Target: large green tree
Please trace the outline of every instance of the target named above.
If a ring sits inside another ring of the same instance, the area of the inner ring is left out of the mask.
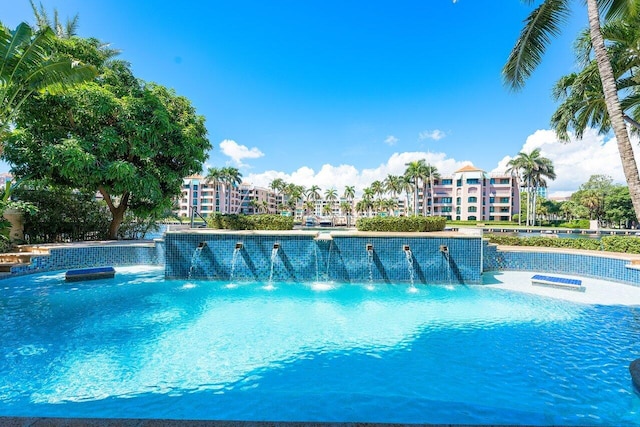
[[[608,11],[607,17],[638,15],[640,8],[640,2],[636,0],[586,0],[591,43],[602,85],[605,103],[612,129],[615,135],[626,181],[627,181],[636,214],[640,214],[640,177],[627,130],[625,124],[612,65],[605,44],[601,29],[601,8]],[[561,27],[570,15],[572,0],[544,0],[528,17],[517,41],[503,69],[503,75],[507,84],[514,89],[519,89],[541,61],[542,56],[551,39],[559,33]],[[523,0],[529,4],[534,4],[535,0]]]
[[[98,40],[73,38],[58,39],[59,49],[97,67],[100,75],[94,80],[69,89],[63,94],[46,93],[26,100],[15,118],[16,128],[7,140],[4,157],[12,166],[14,176],[46,179],[59,185],[97,192],[102,196],[112,216],[108,232],[108,237],[115,240],[127,208],[140,216],[166,209],[181,191],[182,177],[201,171],[203,163],[211,146],[207,138],[203,117],[197,115],[189,100],[164,87],[136,79],[126,62],[111,60],[111,52],[100,51],[102,45]]]
[[[11,31],[0,23],[0,152],[5,141],[9,134],[9,128],[24,103],[33,96],[46,92],[51,93],[61,93],[75,84],[89,80],[96,76],[96,69],[90,65],[82,65],[74,58],[58,54],[58,48],[57,39],[54,32],[47,26],[35,32],[27,23],[20,23],[15,30]]]

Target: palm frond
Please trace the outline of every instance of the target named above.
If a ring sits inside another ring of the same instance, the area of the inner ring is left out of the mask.
[[[502,71],[505,84],[513,90],[521,89],[524,85],[526,80],[540,63],[544,52],[553,37],[557,36],[560,32],[560,25],[566,21],[569,15],[569,0],[546,0],[530,14],[525,21],[525,25]]]

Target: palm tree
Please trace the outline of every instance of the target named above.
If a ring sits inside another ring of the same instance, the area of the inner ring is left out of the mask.
[[[400,176],[400,185],[401,191],[405,191],[405,210],[406,210],[405,214],[409,216],[409,193],[413,191],[413,186],[411,177],[405,174]]]
[[[547,185],[543,178],[555,179],[556,176],[553,165],[550,159],[541,156],[541,150],[538,148],[529,153],[520,152],[517,156],[508,162],[508,166],[507,173],[514,173],[514,172],[523,179],[527,194],[527,219],[526,226],[535,225],[535,210],[538,188]]]
[[[353,186],[345,186],[343,196],[346,200],[351,201],[354,199],[355,195],[355,187]]]
[[[220,207],[220,189],[219,187],[221,182],[222,176],[222,172],[220,168],[212,167],[208,169],[208,172],[205,179],[209,183],[213,184],[215,192],[216,207]]]
[[[312,185],[307,191],[307,198],[316,201],[320,199],[321,197],[320,191],[320,187],[316,185]]]
[[[420,185],[422,179],[423,183],[427,175],[426,163],[424,159],[419,159],[421,160],[411,162],[406,164],[407,168],[404,175],[410,179],[413,186],[414,198],[414,215],[418,215],[418,189]],[[423,197],[423,204],[426,204],[426,199],[425,201]]]
[[[231,195],[232,189],[238,185],[242,182],[242,175],[237,168],[233,167],[223,167],[220,171],[221,176],[220,181],[225,185],[227,202],[226,203],[227,213],[231,213]],[[241,206],[239,204],[238,208]]]
[[[608,54],[601,29],[599,7],[608,8],[608,18],[619,16],[632,16],[638,13],[638,0],[586,0],[590,37],[602,85],[606,108],[617,143],[625,177],[627,182],[636,215],[640,218],[640,176],[631,145],[618,95],[618,89],[611,61]],[[503,69],[504,81],[513,89],[521,89],[525,81],[541,61],[542,55],[552,37],[559,33],[560,24],[567,20],[570,13],[570,0],[544,0],[529,16],[523,29]]]
[[[276,203],[278,203],[278,201],[280,194],[286,186],[287,184],[284,180],[280,178],[275,178],[277,179],[272,180],[270,184],[270,188],[276,193]],[[278,213],[278,209],[276,207],[276,214]]]
[[[387,192],[391,194],[392,198],[397,200],[397,195],[403,191],[403,184],[401,176],[393,175],[389,174],[384,181],[384,185]]]
[[[56,36],[50,28],[45,28],[39,31],[34,32],[30,26],[22,22],[13,32],[0,23],[0,144],[3,143],[9,132],[9,126],[25,101],[35,94],[46,90],[51,93],[61,93],[69,87],[76,84],[93,79],[97,74],[96,69],[92,66],[81,65],[71,59],[55,55]]]
[[[611,128],[600,77],[596,61],[591,59],[591,36],[586,32],[576,41],[576,56],[583,66],[582,70],[562,77],[555,85],[552,92],[555,99],[562,102],[550,120],[561,141],[569,141],[568,129],[572,127],[577,138],[582,138],[584,131],[587,127],[597,128],[601,134],[606,134]],[[635,75],[640,67],[640,57],[638,47],[640,40],[640,15],[634,15],[625,19],[619,19],[607,22],[602,28],[603,37],[609,42],[607,46],[619,91],[620,101],[624,119],[634,127],[636,131],[640,130],[640,98],[639,94],[640,82]]]
[[[379,198],[383,195],[384,195],[386,191],[385,186],[381,181],[377,180],[376,180],[371,183],[371,184],[369,188],[373,191],[375,197]]]
[[[426,208],[428,204],[429,208],[429,215],[433,215],[433,204],[434,194],[433,196],[434,183],[436,179],[440,179],[440,175],[437,169],[437,167],[430,164],[426,164],[424,168],[424,173],[426,178],[423,182],[423,195],[427,198],[427,193],[426,184],[428,181],[429,188],[428,195],[428,199],[424,202],[423,206],[423,210],[426,214]]]
[[[373,190],[369,187],[368,187],[363,190],[362,202],[363,201],[365,201],[364,205],[366,205],[368,209],[368,215],[371,216],[371,210],[373,207],[373,200],[375,196],[375,194]]]
[[[346,226],[350,228],[350,219],[352,215],[352,213],[353,207],[351,202],[346,200],[345,200],[340,203],[340,208],[342,212],[346,217]]]
[[[337,190],[333,188],[325,190],[325,200],[329,201],[328,202],[325,206],[329,206],[332,219],[332,224],[333,222],[333,208],[335,203],[338,198],[337,194]],[[324,207],[323,209],[324,212]]]
[[[67,20],[64,24],[60,21],[57,9],[54,9],[54,17],[53,21],[50,20],[47,12],[41,2],[37,8],[33,1],[33,0],[29,0],[33,11],[38,29],[42,29],[49,27],[53,29],[58,38],[70,38],[77,35],[79,16],[77,13],[73,18]]]

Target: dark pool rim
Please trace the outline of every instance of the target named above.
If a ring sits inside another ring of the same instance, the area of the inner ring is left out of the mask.
[[[206,420],[183,420],[161,419],[133,419],[115,418],[111,419],[97,418],[60,418],[16,417],[0,417],[0,426],[5,427],[220,427],[224,426],[243,427],[324,427],[330,426],[335,427],[390,427],[413,426],[446,427],[494,426],[507,427],[531,427],[535,425],[519,424],[425,424],[383,423],[357,422],[288,422],[266,421],[228,421]],[[552,424],[559,427],[563,425]]]

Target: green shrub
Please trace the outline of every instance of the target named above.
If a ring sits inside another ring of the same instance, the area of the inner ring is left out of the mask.
[[[590,227],[590,221],[586,219],[582,219],[578,220],[573,220],[566,222],[565,222],[558,224],[558,227],[570,228],[575,229],[589,229]]]
[[[494,234],[485,234],[485,237],[492,243],[501,245],[516,246],[530,246],[541,247],[560,248],[577,249],[598,250],[602,250],[601,241],[591,238],[577,238],[573,239],[567,238],[535,237],[528,237],[506,236]]]
[[[286,217],[279,215],[268,214],[258,215],[230,214],[221,214],[217,213],[207,218],[207,225],[209,228],[235,230],[289,230],[293,229],[293,217]]]
[[[385,217],[359,218],[356,223],[356,226],[359,231],[374,231],[397,232],[423,232],[440,231],[444,230],[447,220],[443,217],[436,217],[410,216],[408,217]]]
[[[640,253],[640,238],[631,236],[604,236],[601,240],[602,244],[602,248],[604,251],[615,252],[632,253],[636,254]]]

